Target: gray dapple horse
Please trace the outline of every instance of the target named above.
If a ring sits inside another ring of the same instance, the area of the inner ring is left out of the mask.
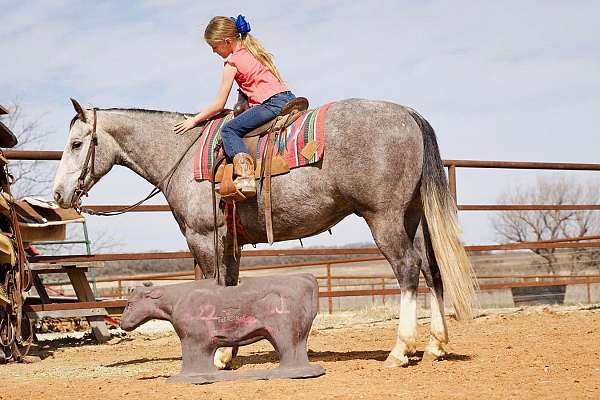
[[[366,220],[377,245],[392,267],[401,289],[399,328],[396,343],[384,364],[389,367],[405,366],[416,349],[416,300],[419,275],[421,269],[432,292],[431,336],[425,351],[428,357],[442,358],[448,337],[444,314],[443,285],[449,294],[458,318],[470,318],[475,291],[471,266],[460,240],[455,207],[448,188],[434,132],[429,123],[413,110],[390,102],[350,99],[335,103],[327,113],[325,124],[325,154],[320,164],[290,170],[288,174],[274,177],[272,185],[274,239],[278,241],[301,238],[325,231],[351,213],[356,213]],[[206,276],[212,276],[215,270],[211,186],[208,181],[194,182],[192,168],[199,128],[180,136],[173,133],[173,125],[185,116],[179,113],[130,109],[85,110],[73,99],[77,115],[72,121],[68,139],[55,179],[53,193],[58,204],[66,208],[78,204],[80,196],[76,190],[91,139],[92,126],[97,123],[97,143],[92,173],[85,177],[84,186],[88,190],[115,165],[125,166],[161,189],[196,261]],[[221,245],[222,284],[236,285],[238,276],[240,246],[234,250],[222,215],[218,216],[218,235]],[[261,196],[238,205],[240,221],[253,239],[262,243],[267,241]],[[413,246],[420,224],[424,240],[423,251]],[[165,175],[187,151],[171,178],[165,180]]]

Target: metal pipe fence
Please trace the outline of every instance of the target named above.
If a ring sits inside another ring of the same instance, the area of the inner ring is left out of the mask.
[[[397,281],[392,274],[368,274],[342,275],[333,273],[333,267],[342,267],[354,264],[358,266],[368,267],[363,258],[356,260],[336,260],[335,264],[326,260],[318,262],[279,264],[279,269],[295,270],[299,268],[312,267],[322,267],[325,271],[325,275],[315,275],[319,283],[320,297],[327,298],[327,313],[333,313],[333,298],[346,297],[371,296],[373,303],[378,295],[384,305],[387,298],[400,294]],[[480,291],[489,291],[506,289],[547,287],[573,285],[587,285],[587,303],[592,303],[592,294],[591,285],[600,284],[600,274],[575,275],[529,274],[478,275]],[[127,295],[130,287],[126,282],[137,282],[152,283],[168,281],[195,280],[194,272],[183,272],[104,277],[99,278],[97,283],[110,283],[117,284],[105,289],[101,292],[104,297],[114,297],[121,298]],[[538,293],[529,295],[529,301],[554,295],[550,294]],[[255,271],[268,270],[271,266],[255,266],[250,272]],[[419,288],[419,294],[427,294],[428,290],[422,282]],[[485,283],[490,280],[502,280],[502,282]],[[528,296],[520,295],[522,301]],[[67,282],[58,282],[58,286]]]
[[[448,170],[448,181],[451,193],[457,202],[457,168],[473,169],[505,169],[538,170],[585,171],[600,171],[600,164],[594,163],[560,163],[538,162],[499,161],[489,160],[443,160],[443,164]],[[542,210],[600,210],[600,204],[584,205],[579,204],[565,205],[550,205],[528,204],[517,205],[495,204],[457,204],[458,209],[462,211],[519,211]],[[4,153],[7,159],[14,160],[60,160],[62,151],[36,151],[14,150],[5,150]],[[133,212],[157,212],[170,211],[169,205],[141,205],[130,211]],[[126,206],[119,204],[115,205],[93,205],[87,207],[95,211],[108,211]]]
[[[400,289],[396,287],[392,288],[386,288],[385,282],[371,283],[352,285],[345,284],[341,285],[334,285],[330,279],[327,283],[318,286],[327,290],[323,291],[319,291],[319,298],[327,298],[328,302],[328,307],[327,311],[329,314],[333,313],[333,299],[341,297],[380,296],[384,305],[386,296],[396,296],[400,294]],[[503,289],[546,287],[563,287],[569,285],[586,285],[587,301],[588,304],[592,303],[592,292],[591,285],[600,285],[600,276],[573,276],[548,281],[510,282],[502,283],[480,284],[480,290],[489,291]],[[31,312],[102,308],[111,309],[113,314],[120,314],[128,301],[121,299],[114,300],[103,300],[91,302],[56,303],[50,304],[28,305],[24,307],[24,311]],[[350,287],[352,286],[360,287],[371,286],[367,289],[355,289],[335,290],[336,287]],[[418,294],[429,294],[429,289],[424,287],[418,287]],[[530,295],[530,297],[546,296],[543,294]]]
[[[530,211],[553,210],[600,210],[600,204],[460,204],[457,197],[457,168],[464,168],[580,171],[600,171],[600,164],[527,162],[469,160],[444,160],[444,165],[448,170],[448,184],[459,211]],[[368,248],[328,249],[249,250],[242,253],[243,257],[298,256],[363,256],[352,260],[343,258],[319,262],[317,265],[325,266],[327,272],[325,276],[318,276],[319,280],[326,282],[321,286],[328,290],[320,292],[320,296],[328,298],[328,310],[332,310],[332,298],[337,297],[395,295],[399,293],[398,288],[386,288],[386,280],[389,276],[374,276],[368,279],[378,280],[370,289],[352,290],[333,290],[337,287],[350,286],[335,284],[336,280],[342,279],[351,280],[355,278],[332,275],[332,266],[384,260],[377,247]],[[600,247],[600,236],[589,236],[545,241],[465,246],[468,251],[475,252],[505,250],[529,250],[555,248],[560,249],[587,249]],[[30,258],[30,262],[59,263],[73,263],[93,261],[100,261],[164,259],[191,259],[190,252],[163,252],[161,253],[133,253],[57,256],[39,256]],[[599,276],[524,276],[511,276],[522,281],[515,282],[480,284],[482,290],[488,290],[527,287],[561,285],[588,285],[588,299],[590,299],[590,285],[600,283]],[[5,150],[5,156],[10,160],[59,160],[63,152],[58,151],[39,151]],[[105,307],[116,308],[124,306],[124,300],[111,300],[107,301],[68,304],[69,309]],[[315,266],[315,262],[290,264],[276,264],[265,266],[251,266],[241,267],[242,271],[254,271],[270,269],[304,268]],[[141,205],[131,211],[136,212],[161,212],[170,211],[169,205]],[[116,203],[115,205],[93,205],[87,207],[96,211],[106,211],[125,206]],[[159,280],[191,278],[194,272],[172,274],[158,278]],[[36,308],[53,307],[67,307],[63,304],[31,306]],[[480,277],[480,279],[493,279],[508,278],[508,274],[503,277],[498,276]],[[99,278],[97,282],[102,282],[105,278]],[[383,285],[376,289],[375,285]],[[121,284],[126,279],[120,279]]]

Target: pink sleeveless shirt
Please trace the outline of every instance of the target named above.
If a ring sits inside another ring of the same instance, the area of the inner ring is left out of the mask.
[[[290,90],[284,83],[280,82],[277,78],[267,67],[262,64],[245,48],[239,48],[233,52],[225,62],[237,68],[237,72],[234,79],[243,93],[247,95],[251,106],[261,104],[274,95],[283,92]]]

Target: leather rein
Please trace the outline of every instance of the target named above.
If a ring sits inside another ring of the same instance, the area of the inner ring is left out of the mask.
[[[81,173],[78,179],[78,183],[75,192],[74,208],[79,212],[84,212],[91,215],[106,216],[114,216],[123,214],[130,211],[161,192],[160,186],[169,179],[165,191],[169,188],[170,180],[188,152],[197,141],[202,134],[204,125],[199,126],[200,132],[197,137],[193,140],[175,164],[163,178],[154,187],[146,197],[131,205],[122,208],[106,211],[97,211],[81,206],[81,197],[88,195],[90,188],[85,186],[85,180],[89,173],[93,179],[95,175],[94,170],[96,148],[98,143],[97,132],[97,108],[92,108],[93,116],[91,138],[87,153]]]

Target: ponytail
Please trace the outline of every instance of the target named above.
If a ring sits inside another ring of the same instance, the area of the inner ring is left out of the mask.
[[[237,19],[220,16],[212,18],[206,28],[204,36],[206,41],[210,44],[215,44],[219,41],[227,39],[234,39],[239,40],[240,44],[245,48],[263,65],[270,70],[279,81],[282,81],[281,75],[275,66],[272,55],[265,49],[258,39],[248,33],[250,30],[250,25],[241,14]]]
[[[273,61],[273,57],[263,46],[258,39],[251,35],[247,33],[247,34],[242,35],[241,43],[257,60],[271,71],[280,82],[282,81],[280,74],[275,65]]]

